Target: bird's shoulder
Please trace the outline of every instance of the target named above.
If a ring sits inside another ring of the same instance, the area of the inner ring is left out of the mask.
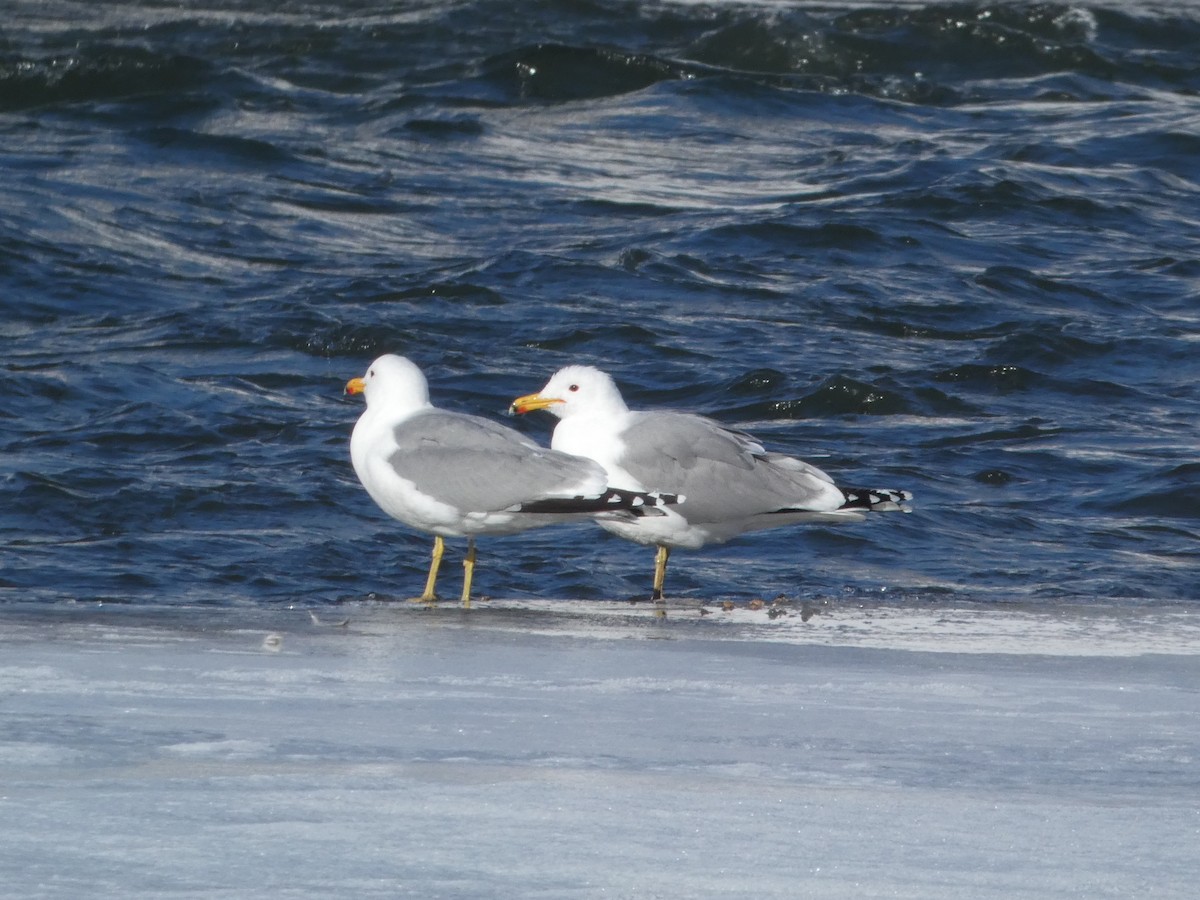
[[[395,427],[393,434],[398,449],[402,451],[437,450],[476,450],[480,452],[500,452],[538,447],[533,441],[505,425],[480,416],[430,407],[417,413]]]
[[[649,464],[655,458],[667,457],[688,467],[702,460],[745,468],[753,467],[754,457],[765,452],[763,446],[749,435],[729,429],[712,419],[697,414],[671,410],[631,413],[620,436],[630,458]]]

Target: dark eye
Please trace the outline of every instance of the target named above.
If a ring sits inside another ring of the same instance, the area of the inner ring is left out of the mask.
[[[374,377],[375,373],[373,369],[368,372],[368,377]]]
[[[569,386],[568,390],[571,392],[576,392],[579,390],[579,386],[577,384],[573,384]]]

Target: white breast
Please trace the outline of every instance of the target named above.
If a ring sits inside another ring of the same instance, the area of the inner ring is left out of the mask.
[[[608,486],[621,489],[641,491],[654,489],[641,484],[620,465],[626,446],[618,437],[619,425],[606,418],[577,416],[562,421],[556,426],[551,443],[552,449],[578,456],[589,458],[600,464],[608,473]]]

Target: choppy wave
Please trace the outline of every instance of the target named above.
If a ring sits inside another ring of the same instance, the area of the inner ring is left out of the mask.
[[[800,9],[731,4],[698,7],[652,4],[635,11],[549,2],[527,4],[521,17],[512,17],[508,5],[479,2],[430,5],[388,15],[371,3],[270,13],[242,3],[169,13],[156,7],[145,8],[156,22],[146,27],[136,3],[125,6],[129,19],[101,11],[85,42],[71,42],[51,3],[29,24],[36,39],[27,50],[14,40],[0,57],[0,109],[205,91],[217,77],[241,70],[272,78],[275,88],[369,95],[387,91],[389,77],[403,78],[405,90],[428,91],[448,102],[573,101],[635,92],[659,82],[712,78],[935,105],[1027,99],[1049,102],[1106,100],[1144,96],[1139,90],[1194,92],[1200,87],[1200,67],[1193,52],[1200,29],[1184,8],[1167,14],[1064,3],[954,3],[850,8]],[[455,51],[478,54],[475,59],[454,57]]]
[[[680,557],[672,576],[682,596],[890,597],[889,602],[1193,602],[1200,594],[1196,552],[1197,293],[1200,9],[1193,3],[760,4],[428,3],[256,3],[81,5],[55,1],[12,9],[0,47],[0,247],[3,599],[318,604],[400,589],[422,575],[427,540],[387,521],[366,501],[346,463],[346,436],[358,411],[340,387],[379,352],[407,352],[428,370],[439,403],[492,416],[567,360],[586,359],[612,370],[634,403],[700,409],[847,478],[914,489],[916,512],[861,529],[775,532]],[[489,542],[479,574],[484,591],[608,600],[641,592],[648,572],[642,550],[582,529]],[[512,422],[544,441],[548,422]]]

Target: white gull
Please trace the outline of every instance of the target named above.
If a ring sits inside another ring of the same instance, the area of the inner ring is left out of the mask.
[[[569,366],[558,371],[540,392],[515,399],[510,410],[519,414],[543,408],[559,418],[550,447],[597,461],[608,473],[608,485],[633,491],[660,490],[680,497],[678,504],[662,509],[663,515],[620,521],[600,521],[601,526],[626,539],[657,547],[652,599],[661,601],[668,557],[672,548],[697,549],[710,542],[723,542],[745,532],[791,524],[861,520],[867,513],[901,509],[911,493],[892,489],[840,488],[827,473],[801,460],[766,450],[759,441],[698,415],[666,410],[630,411],[611,376],[591,366]]]

